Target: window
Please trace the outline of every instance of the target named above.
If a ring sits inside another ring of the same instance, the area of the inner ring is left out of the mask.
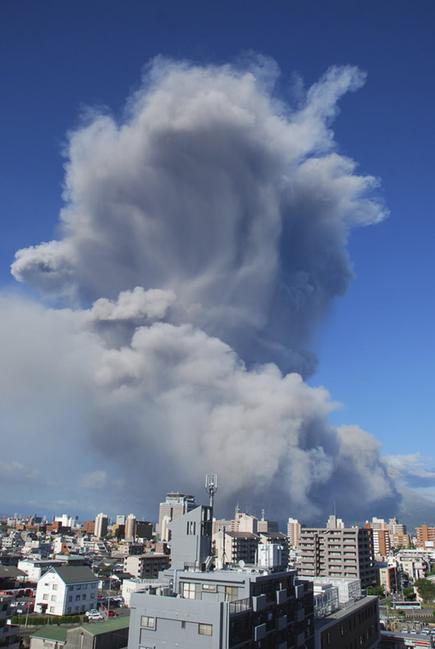
[[[186,582],[182,584],[182,594],[184,598],[191,599],[195,599],[196,586],[194,583]]]
[[[141,626],[149,630],[156,630],[156,619],[155,617],[147,616],[141,616]]]
[[[74,589],[74,586],[70,586],[69,589],[71,591],[75,590]]]
[[[53,613],[55,612],[55,608],[54,606],[50,606],[49,611],[51,612],[49,613]]]
[[[71,602],[72,602],[73,597],[71,595],[68,597],[68,601]]]
[[[212,636],[213,630],[213,626],[210,624],[200,624],[202,623],[198,624],[198,634],[202,635],[211,636]]]
[[[81,585],[80,584],[76,586],[76,590],[81,590]]]
[[[50,599],[55,602],[56,600],[56,595],[52,595]]]
[[[86,594],[82,594],[82,600],[86,600],[86,596],[87,598]]]
[[[87,590],[88,586],[88,584],[84,584],[83,587],[84,590]]]
[[[93,600],[95,599],[95,594],[93,593],[90,594],[90,599]]]
[[[184,629],[186,628],[186,621],[181,621],[181,628]]]
[[[80,599],[80,595],[76,595],[75,600],[75,601],[79,601]]]
[[[49,597],[49,595],[48,594],[44,594],[43,597],[43,601],[48,601]]]
[[[202,589],[203,591],[212,592],[217,592],[217,588],[216,584],[202,584]]]
[[[238,598],[238,587],[234,586],[225,586],[225,596],[226,601],[232,601]]]
[[[58,584],[53,584],[52,587],[53,590],[58,590]]]

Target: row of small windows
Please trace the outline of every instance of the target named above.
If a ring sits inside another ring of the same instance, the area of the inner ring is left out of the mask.
[[[141,637],[140,639],[142,648],[145,649],[147,648],[142,643],[142,631],[156,631],[157,627],[157,621],[156,617],[150,616],[141,616]],[[199,635],[212,636],[213,634],[213,624],[199,623],[197,625],[197,630]],[[181,620],[181,628],[184,629],[186,628],[186,622]]]

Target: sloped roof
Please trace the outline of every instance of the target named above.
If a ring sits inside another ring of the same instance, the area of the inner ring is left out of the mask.
[[[14,566],[10,566],[0,565],[0,578],[4,579],[2,578],[16,579],[20,577],[26,577],[26,573]]]
[[[86,623],[82,624],[80,628],[86,631],[92,635],[99,635],[115,631],[124,629],[129,627],[129,616],[119,616],[121,617],[110,618],[104,621],[100,622],[90,623]]]
[[[41,638],[49,640],[60,641],[66,642],[67,632],[67,628],[55,625],[45,625],[44,627],[38,630],[31,634],[31,637]]]
[[[65,566],[59,567],[55,566],[52,570],[57,573],[66,585],[77,583],[90,582],[98,582],[99,578],[95,576],[91,569],[87,566]]]

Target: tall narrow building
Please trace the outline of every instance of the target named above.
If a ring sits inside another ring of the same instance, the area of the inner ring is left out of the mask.
[[[108,525],[108,517],[105,513],[101,513],[96,516],[95,522],[94,535],[98,538],[102,538],[107,535]]]

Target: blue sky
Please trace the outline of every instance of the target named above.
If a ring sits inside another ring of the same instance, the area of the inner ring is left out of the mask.
[[[381,193],[391,214],[382,224],[353,232],[349,247],[356,277],[347,294],[336,303],[317,335],[318,370],[309,382],[325,385],[344,408],[333,416],[336,422],[357,423],[374,434],[381,441],[384,453],[416,453],[435,457],[433,374],[435,344],[433,282],[435,263],[433,248],[435,238],[433,158],[435,147],[434,111],[435,97],[435,4],[426,0],[378,2],[330,1],[209,2],[188,0],[184,2],[82,2],[29,2],[3,0],[0,7],[0,77],[2,81],[0,170],[2,222],[0,245],[0,284],[7,289],[14,284],[8,269],[16,249],[53,238],[60,206],[63,172],[61,152],[67,130],[75,126],[83,106],[105,105],[118,114],[128,94],[137,86],[144,63],[159,54],[202,62],[229,62],[250,49],[274,58],[283,72],[283,84],[296,72],[310,85],[331,65],[350,63],[368,72],[367,85],[342,99],[340,115],[334,126],[340,151],[356,159],[362,171],[382,179]]]

